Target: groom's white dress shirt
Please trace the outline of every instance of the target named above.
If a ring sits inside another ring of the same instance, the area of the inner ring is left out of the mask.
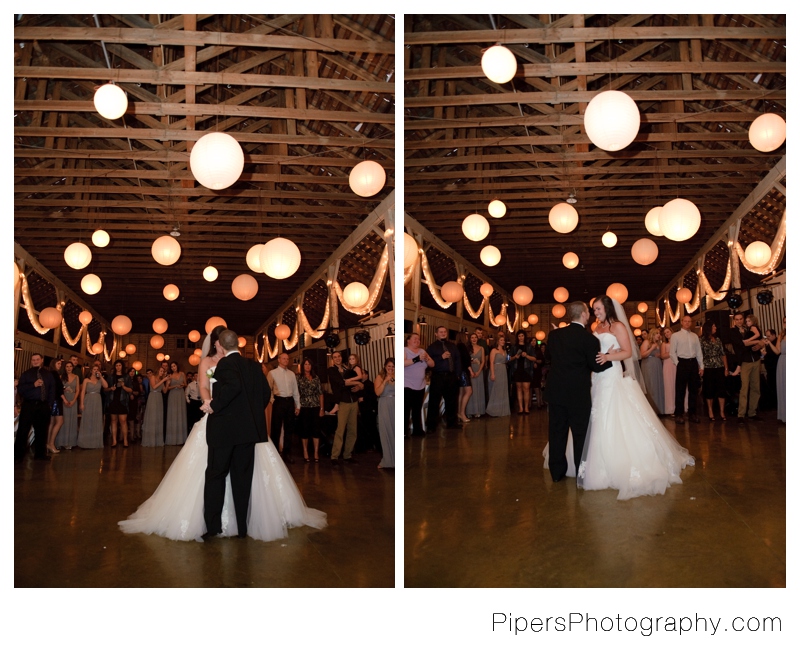
[[[271,386],[275,393],[275,396],[284,398],[293,397],[296,409],[300,409],[300,401],[299,392],[296,375],[290,370],[282,368],[280,366],[268,372],[272,382]]]
[[[702,350],[698,336],[694,333],[684,329],[673,334],[670,340],[670,357],[677,366],[679,359],[687,359],[696,358],[700,370],[703,370],[703,359]]]

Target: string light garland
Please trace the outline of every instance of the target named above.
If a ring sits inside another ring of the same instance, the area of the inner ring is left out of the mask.
[[[345,300],[343,290],[336,280],[332,285],[341,304],[348,312],[360,315],[365,315],[371,312],[378,303],[381,297],[388,270],[389,254],[389,249],[388,244],[386,244],[381,255],[375,274],[369,286],[369,298],[366,304],[357,307],[350,304]]]

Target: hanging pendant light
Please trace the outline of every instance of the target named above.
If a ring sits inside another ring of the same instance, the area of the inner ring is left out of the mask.
[[[664,205],[659,216],[659,226],[665,237],[671,240],[680,242],[689,239],[697,233],[701,222],[701,215],[695,204],[688,200],[677,197]]]
[[[205,187],[214,190],[226,189],[238,180],[243,170],[244,162],[244,154],[241,146],[235,138],[225,132],[217,132],[204,135],[195,143],[190,155],[190,168],[193,175],[198,182]]]
[[[553,296],[555,300],[560,303],[566,302],[569,297],[569,291],[564,287],[559,287],[554,290]],[[556,317],[562,317],[561,315]]]
[[[553,306],[551,312],[552,316],[559,319],[564,317],[566,313],[566,308],[561,304],[557,304]]]
[[[494,266],[498,264],[501,258],[501,254],[498,248],[492,245],[490,245],[483,248],[480,253],[480,260],[487,266]]]
[[[619,283],[613,283],[606,289],[606,294],[610,297],[617,300],[621,305],[627,300],[628,296],[628,290],[623,284]]]
[[[488,211],[491,216],[495,218],[502,218],[506,213],[506,206],[500,199],[495,199],[489,203],[488,207]]]
[[[521,285],[516,287],[512,295],[515,303],[523,308],[532,302],[534,295],[532,290],[529,286]]]
[[[587,136],[594,145],[606,151],[618,151],[628,146],[635,138],[638,133],[640,125],[640,114],[635,102],[625,93],[613,90],[599,93],[593,97],[586,109],[584,117],[584,126]]]
[[[359,162],[351,171],[349,177],[349,184],[352,191],[362,197],[371,197],[378,193],[383,187],[386,181],[386,174],[384,168],[377,161],[368,161]]]
[[[603,245],[608,248],[614,247],[617,243],[617,237],[612,231],[608,231],[603,234],[601,241]]]
[[[110,240],[110,236],[106,231],[102,230],[96,230],[92,235],[91,239],[93,244],[97,247],[104,248],[109,244]]]
[[[42,310],[39,314],[39,321],[42,326],[47,329],[54,329],[61,325],[62,318],[62,314],[56,307],[49,307]]]
[[[483,54],[481,60],[481,67],[487,78],[494,82],[501,84],[508,82],[514,77],[517,69],[517,61],[513,53],[506,47],[498,44],[487,49]]]
[[[645,218],[645,227],[649,233],[655,236],[664,236],[663,232],[660,227],[659,218],[663,207],[659,206],[649,210]]]
[[[775,150],[784,143],[786,136],[786,124],[783,118],[774,113],[766,113],[755,119],[751,125],[748,134],[750,143],[757,150],[764,152],[771,152]]]
[[[111,321],[111,327],[113,332],[118,335],[123,336],[129,333],[132,328],[132,322],[130,318],[124,315],[118,315]]]
[[[101,290],[102,282],[98,276],[90,273],[84,276],[81,280],[80,284],[82,291],[89,295],[94,295]]]
[[[641,238],[634,243],[631,249],[631,255],[635,262],[644,266],[652,264],[658,256],[658,247],[655,242],[648,238]]]
[[[645,302],[640,302],[637,307],[637,308],[640,313],[644,313],[647,312],[648,308],[648,304]]]
[[[772,252],[770,246],[766,243],[762,241],[755,241],[750,243],[745,250],[745,260],[750,266],[758,268],[766,265],[772,256]]]
[[[90,264],[92,257],[89,247],[80,242],[76,242],[69,245],[64,252],[64,259],[68,266],[76,270],[80,270],[86,267]]]
[[[479,289],[482,296],[487,297],[487,298],[492,296],[494,292],[493,286],[488,283],[483,283]]]
[[[634,314],[629,317],[629,322],[632,327],[637,328],[642,327],[643,323],[643,317],[639,314]]]
[[[174,284],[167,284],[163,289],[163,296],[169,301],[173,301],[177,299],[180,295],[180,291],[178,287]]]
[[[161,318],[157,318],[152,324],[153,331],[157,334],[162,334],[166,332],[168,328],[168,323],[165,319]]]
[[[155,240],[151,247],[151,253],[155,261],[161,265],[168,266],[174,264],[180,258],[181,252],[181,247],[178,241],[173,237],[169,235],[163,235]]]
[[[687,303],[691,302],[692,298],[692,291],[686,287],[679,289],[676,293],[676,300],[681,303]]]
[[[125,92],[118,86],[109,82],[97,88],[94,95],[94,104],[95,108],[100,115],[108,119],[113,120],[120,118],[127,111],[128,101]]]
[[[441,294],[443,299],[447,302],[457,302],[461,300],[463,296],[463,288],[457,281],[449,281],[441,286]]]
[[[246,264],[253,272],[260,273],[264,272],[261,266],[259,255],[264,244],[260,243],[251,247],[246,254]]]
[[[79,314],[79,322],[84,325],[88,325],[92,322],[93,318],[92,314],[89,311],[85,310]]]
[[[471,214],[462,221],[462,232],[470,241],[478,242],[484,239],[488,236],[490,229],[489,223],[484,217],[479,214]]]
[[[275,336],[277,339],[284,340],[289,338],[291,334],[291,329],[287,325],[283,324],[278,324],[275,329]]]
[[[97,355],[103,352],[103,345],[99,342],[94,344],[91,348],[91,352]]]
[[[352,282],[343,289],[343,298],[346,303],[354,308],[359,308],[365,306],[369,300],[369,290],[367,286],[360,282]]]
[[[196,343],[200,341],[201,335],[199,331],[197,330],[191,330],[188,335],[188,340],[193,343]]]
[[[203,271],[202,275],[205,280],[209,282],[215,281],[218,277],[218,271],[215,267],[211,266],[207,266]]]
[[[535,336],[538,341],[544,341],[546,337],[546,333],[544,331],[540,330],[536,332]]]
[[[222,318],[217,316],[213,316],[206,321],[205,328],[206,334],[210,334],[213,329],[218,326],[222,326],[227,329],[227,322]]]
[[[549,222],[552,228],[556,231],[563,234],[569,233],[575,229],[578,223],[579,219],[578,213],[571,204],[563,202],[555,205],[549,212]]]
[[[301,254],[299,248],[290,240],[279,237],[269,241],[262,247],[259,258],[262,269],[266,275],[275,279],[284,279],[294,274],[299,268],[301,261]]]
[[[258,291],[258,283],[255,278],[250,275],[245,273],[238,276],[233,280],[231,287],[234,296],[238,299],[244,301],[248,301],[257,295]]]
[[[126,353],[131,355],[136,353],[137,349],[136,345],[132,343],[130,343],[125,346],[125,351]]]
[[[577,254],[573,252],[567,252],[562,258],[562,262],[564,266],[568,269],[573,269],[577,267],[579,263],[579,258]]]

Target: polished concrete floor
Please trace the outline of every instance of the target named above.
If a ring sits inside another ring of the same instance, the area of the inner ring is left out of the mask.
[[[48,462],[27,459],[15,465],[15,548],[15,587],[394,587],[394,575],[394,472],[377,470],[380,454],[364,452],[356,465],[332,467],[329,460],[307,464],[300,459],[289,467],[308,505],[327,512],[329,525],[324,531],[303,527],[290,530],[288,539],[266,543],[248,539],[216,539],[210,542],[175,542],[156,536],[122,534],[116,525],[152,494],[180,447],[149,448],[133,447],[64,451]]]
[[[786,583],[786,492],[785,427],[776,421],[775,412],[765,414],[767,420],[739,426],[734,417],[723,422],[677,425],[667,417],[663,423],[696,458],[696,466],[684,469],[681,484],[668,488],[665,495],[618,501],[614,490],[581,491],[573,478],[554,485],[543,466],[542,451],[547,441],[547,414],[533,410],[531,415],[474,419],[461,430],[441,430],[435,435],[405,440],[405,587],[784,587]]]

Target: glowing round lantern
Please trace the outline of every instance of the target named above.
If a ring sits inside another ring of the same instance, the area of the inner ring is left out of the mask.
[[[613,90],[599,93],[591,100],[586,109],[584,117],[584,129],[591,142],[596,146],[606,151],[618,151],[629,145],[635,138],[638,133],[640,125],[640,116],[638,108],[633,100],[625,93]]]
[[[61,325],[62,315],[58,309],[54,307],[49,307],[42,310],[39,314],[39,321],[42,326],[47,329],[54,329]]]
[[[91,350],[93,354],[100,354],[102,353],[104,348],[102,344],[98,342],[99,343],[95,343],[92,347]]]
[[[632,327],[641,327],[643,324],[643,318],[639,313],[630,315],[629,322]]]
[[[133,362],[132,367],[137,371],[141,371],[143,367],[143,365],[141,361],[138,360]]]
[[[419,255],[418,245],[414,238],[409,233],[404,233],[404,248],[403,252],[404,260],[404,269],[411,268],[416,262]]]
[[[578,213],[574,207],[567,203],[563,202],[555,205],[549,212],[549,222],[552,228],[556,231],[563,234],[569,233],[575,229],[578,223],[579,219]]]
[[[565,267],[569,269],[573,269],[577,267],[579,263],[579,258],[577,254],[573,252],[567,252],[562,258],[562,262]]]
[[[603,235],[601,239],[602,243],[605,247],[610,248],[614,247],[617,243],[617,238],[615,234],[610,231],[606,231]]]
[[[360,282],[352,282],[343,289],[343,298],[346,303],[354,308],[360,308],[367,304],[369,300],[369,290],[367,286]]]
[[[639,312],[644,313],[648,310],[648,305],[646,302],[642,302],[638,304],[637,308]]]
[[[538,341],[542,341],[546,338],[546,334],[544,331],[540,330],[536,332],[535,336]]]
[[[264,272],[260,263],[260,252],[264,245],[260,243],[251,247],[246,254],[246,264],[253,272],[260,273]]]
[[[479,214],[471,214],[462,221],[462,232],[469,240],[477,242],[483,240],[489,234],[490,226],[487,220]]]
[[[590,328],[592,332],[594,332],[596,331],[598,323],[596,322],[592,322]]]
[[[96,275],[91,273],[84,276],[80,283],[82,291],[89,295],[94,295],[101,289],[102,285],[101,279]]]
[[[97,247],[104,248],[109,244],[110,240],[109,234],[103,230],[96,230],[92,235],[91,239],[93,244]]]
[[[231,285],[232,292],[237,299],[244,301],[248,301],[254,297],[255,297],[258,292],[258,283],[255,278],[250,275],[245,273],[237,276],[233,281]]]
[[[639,336],[642,334],[642,330],[640,328],[636,328],[633,332],[634,336]]]
[[[200,355],[193,354],[188,357],[188,361],[191,366],[196,366],[200,363],[201,359]]]
[[[165,342],[163,337],[159,335],[153,335],[150,340],[150,346],[154,349],[159,349],[163,347]]]
[[[566,314],[566,308],[561,304],[557,304],[553,306],[551,312],[552,316],[556,318],[563,318]]]
[[[648,238],[641,238],[635,242],[631,249],[631,255],[635,262],[641,265],[649,265],[653,263],[658,256],[658,248],[654,241]]]
[[[157,318],[152,324],[153,331],[157,334],[162,334],[166,332],[168,328],[168,323],[165,319],[161,318]]]
[[[506,213],[506,205],[501,201],[496,199],[490,202],[488,206],[488,211],[491,216],[495,218],[499,218],[503,217]]]
[[[441,286],[441,294],[443,299],[447,302],[457,302],[461,300],[463,296],[463,288],[457,281],[449,281]]]
[[[786,124],[783,118],[773,113],[768,113],[760,116],[754,120],[749,129],[749,141],[754,148],[762,152],[769,152],[773,151],[782,145],[786,137]]]
[[[528,286],[520,285],[514,290],[513,295],[514,302],[522,307],[526,306],[532,302],[534,295],[532,290]]]
[[[527,321],[532,325],[536,325],[539,321],[539,318],[537,314],[532,313],[527,317]]]
[[[297,246],[290,240],[280,237],[268,241],[263,247],[259,256],[261,266],[265,274],[270,277],[276,279],[284,279],[294,274],[299,268],[301,261],[301,255]]]
[[[699,228],[701,221],[701,216],[699,210],[691,201],[681,198],[677,198],[665,204],[659,216],[659,226],[664,235],[669,239],[675,241],[684,241],[695,235]]]
[[[363,161],[356,165],[351,171],[349,177],[349,184],[352,191],[362,197],[371,197],[378,193],[383,187],[386,181],[386,174],[382,165],[375,161]]]
[[[659,218],[663,207],[659,206],[649,210],[645,218],[645,227],[649,233],[655,236],[664,236],[663,232],[660,227]]]
[[[196,343],[200,341],[201,335],[199,331],[197,330],[193,330],[189,332],[188,336],[188,340],[193,343]]]
[[[132,328],[132,322],[130,318],[124,315],[118,315],[111,321],[111,327],[113,332],[118,335],[123,336],[129,333]]]
[[[488,283],[483,283],[479,289],[482,296],[487,297],[487,298],[492,296],[494,292],[493,286]]]
[[[683,303],[687,303],[691,302],[692,298],[692,291],[687,288],[682,288],[677,291],[676,296],[677,301]]]
[[[179,258],[181,254],[181,247],[178,241],[173,237],[169,235],[163,235],[155,240],[151,247],[151,253],[155,261],[161,265],[169,266],[175,263]]]
[[[173,301],[177,299],[180,294],[180,290],[175,284],[169,284],[164,287],[163,292],[164,297],[169,301]]]
[[[218,326],[222,326],[227,328],[227,322],[222,318],[217,316],[213,316],[206,321],[205,328],[206,334],[210,334],[213,329]]]
[[[158,361],[160,362],[165,360],[165,354],[160,352],[156,355],[157,362]]]
[[[619,283],[613,283],[606,289],[606,294],[610,297],[617,300],[621,305],[627,300],[628,296],[628,290],[623,284]]]
[[[168,354],[164,354],[164,360],[169,361],[170,357],[170,355]]]
[[[89,311],[85,310],[79,314],[79,320],[83,325],[87,325],[91,323],[93,319],[92,315]]]
[[[194,350],[193,353],[194,354],[198,356],[202,356],[202,349],[198,348]]]
[[[202,275],[205,280],[211,282],[215,281],[218,277],[218,271],[215,267],[211,266],[207,266],[203,271]]]
[[[128,101],[125,92],[118,86],[111,83],[107,83],[97,88],[94,95],[94,104],[95,108],[100,115],[108,119],[113,120],[120,118],[127,111]]]
[[[244,348],[246,345],[246,339],[243,337],[239,337],[237,343],[239,348]]]
[[[529,324],[527,321],[523,321],[521,324],[523,329],[525,329],[529,328],[530,325]]]
[[[287,325],[283,324],[278,324],[275,329],[275,337],[278,339],[284,340],[289,338],[291,334],[291,329]]]
[[[762,241],[755,241],[750,243],[745,250],[745,259],[748,264],[753,267],[762,267],[768,263],[772,255],[772,253],[769,245]]]
[[[502,326],[506,324],[507,320],[506,316],[504,315],[497,315],[495,318],[495,322],[498,326]]]
[[[567,325],[567,323],[563,321],[561,322],[559,322],[558,327],[561,328],[566,327]]]
[[[498,264],[501,258],[501,253],[497,247],[490,245],[483,248],[480,253],[480,260],[487,266],[494,266]]]
[[[88,266],[91,261],[92,257],[89,247],[82,243],[76,242],[68,246],[64,252],[64,259],[69,267],[78,270],[82,269]]]
[[[122,350],[118,352],[118,358],[123,359],[124,359],[127,357],[127,353],[123,350]]]
[[[560,303],[566,302],[569,297],[569,291],[564,287],[559,287],[554,290],[553,296],[555,300]]]
[[[230,135],[223,132],[217,132],[204,135],[193,146],[190,156],[190,168],[193,175],[200,184],[207,188],[215,190],[227,188],[238,180],[242,172],[244,164],[244,156],[242,148],[236,139]]]
[[[136,345],[132,343],[130,343],[126,345],[125,350],[126,353],[131,355],[136,353],[137,349]]]
[[[487,49],[483,54],[481,60],[481,67],[487,78],[496,83],[502,84],[511,80],[515,75],[517,68],[517,61],[514,55],[509,49],[502,45],[496,45]]]

